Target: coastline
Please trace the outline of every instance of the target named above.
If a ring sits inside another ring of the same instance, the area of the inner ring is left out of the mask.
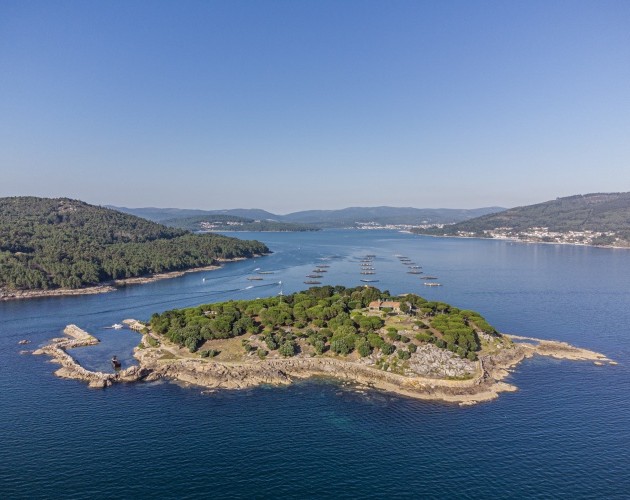
[[[411,232],[411,234],[422,236],[437,238],[471,239],[501,241],[506,241],[514,243],[533,244],[558,245],[580,247],[596,248],[609,249],[630,250],[630,246],[599,245],[586,244],[562,242],[548,242],[515,238],[496,238],[492,237],[470,236],[448,235],[437,235]]]
[[[144,329],[141,344],[133,350],[139,364],[115,373],[95,372],[84,369],[66,350],[96,344],[99,340],[74,325],[68,325],[64,331],[68,337],[51,339],[51,343],[34,351],[35,355],[45,354],[51,357],[51,361],[62,365],[54,372],[57,377],[81,380],[88,383],[89,387],[102,388],[118,383],[166,379],[209,389],[237,390],[264,385],[287,385],[297,380],[319,377],[326,377],[355,384],[361,389],[372,389],[425,400],[435,400],[467,406],[496,399],[503,392],[517,391],[518,387],[504,382],[513,368],[526,359],[539,355],[574,361],[590,361],[597,365],[616,364],[605,355],[562,342],[511,335],[505,336],[520,341],[495,354],[480,357],[475,375],[471,378],[462,380],[403,375],[381,370],[371,366],[336,357],[299,357],[248,360],[232,362],[198,358],[178,357],[172,351],[162,346],[152,347],[152,334]],[[134,320],[123,321],[137,331],[142,324]]]
[[[175,271],[122,279],[105,282],[89,287],[74,289],[63,288],[48,290],[34,290],[10,291],[0,290],[0,301],[21,300],[37,298],[88,295],[107,293],[114,291],[121,287],[132,285],[149,283],[165,279],[177,278],[189,273],[205,271],[213,271],[221,268],[221,265],[209,265],[179,271]],[[247,259],[243,257],[231,259],[216,259],[220,264],[239,261]],[[260,257],[260,255],[256,255],[252,258]]]

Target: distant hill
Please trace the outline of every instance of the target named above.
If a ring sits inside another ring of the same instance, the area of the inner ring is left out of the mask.
[[[487,215],[440,228],[415,231],[419,233],[439,235],[463,235],[487,237],[502,236],[533,240],[584,243],[598,245],[630,246],[630,193],[592,193],[561,198],[533,205],[518,207]],[[570,232],[582,232],[586,235],[569,235]]]
[[[350,227],[360,223],[374,222],[383,225],[410,225],[452,223],[503,210],[499,207],[493,207],[474,209],[421,209],[409,207],[353,207],[336,210],[316,210],[296,212],[286,215],[283,220],[311,224],[323,227]]]
[[[0,198],[0,295],[6,290],[42,290],[58,288],[78,288],[115,279],[129,278],[170,271],[176,271],[214,264],[220,259],[247,257],[268,252],[268,248],[260,242],[240,240],[219,235],[194,235],[187,231],[168,227],[131,215],[66,198],[53,199],[29,197]]]
[[[176,219],[187,218],[199,216],[224,215],[247,218],[254,220],[280,220],[281,216],[278,216],[264,210],[254,209],[207,210],[168,208],[157,208],[153,207],[135,208],[120,207],[108,205],[107,207],[118,211],[138,216],[155,222],[172,221]]]
[[[202,215],[170,219],[161,221],[165,225],[185,229],[192,231],[276,231],[287,232],[316,231],[320,229],[309,225],[269,220],[259,220],[231,215],[217,214],[210,215]]]
[[[250,219],[311,225],[322,228],[356,227],[358,223],[365,223],[372,222],[382,225],[389,225],[449,224],[500,211],[505,209],[500,207],[492,207],[473,209],[422,209],[407,207],[385,207],[354,207],[337,210],[315,210],[294,212],[286,215],[279,215],[258,209],[201,210],[165,208],[137,208],[111,207],[117,210],[149,219],[158,222],[168,221],[172,225],[176,219],[200,216],[221,215],[241,217]]]

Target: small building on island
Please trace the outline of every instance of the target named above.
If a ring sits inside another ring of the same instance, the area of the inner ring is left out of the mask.
[[[398,313],[401,312],[400,307],[400,302],[396,301],[383,301],[378,300],[370,302],[368,307],[370,311],[381,311],[386,308],[388,308]]]

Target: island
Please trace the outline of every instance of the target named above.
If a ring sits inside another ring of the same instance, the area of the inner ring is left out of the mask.
[[[6,300],[58,295],[71,295],[108,292],[120,286],[179,276],[185,272],[215,269],[224,262],[267,254],[269,250],[262,242],[242,240],[215,234],[194,234],[185,230],[172,228],[131,215],[66,198],[8,197],[0,200],[0,300]]]
[[[467,405],[494,399],[502,392],[517,390],[504,381],[512,368],[525,359],[537,355],[574,360],[587,360],[599,365],[616,363],[602,354],[572,346],[566,343],[500,334],[477,312],[459,309],[446,303],[429,301],[415,294],[395,296],[370,286],[353,288],[323,286],[287,295],[252,300],[223,302],[154,314],[147,324],[128,319],[123,322],[143,336],[133,353],[138,364],[112,373],[88,371],[66,352],[71,348],[95,344],[99,340],[73,324],[66,328],[67,337],[58,338],[33,353],[50,355],[62,367],[56,371],[57,376],[87,381],[91,387],[106,387],[116,383],[169,379],[210,389],[241,389],[265,384],[280,385],[311,377],[328,377],[416,398],[446,401]]]

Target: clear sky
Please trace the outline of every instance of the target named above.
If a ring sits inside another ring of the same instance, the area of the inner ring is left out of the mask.
[[[97,204],[215,209],[258,207],[280,214],[304,209],[378,205],[464,208],[523,205],[573,194],[630,190],[630,1],[400,0],[103,1],[0,0],[0,195],[66,196]]]

